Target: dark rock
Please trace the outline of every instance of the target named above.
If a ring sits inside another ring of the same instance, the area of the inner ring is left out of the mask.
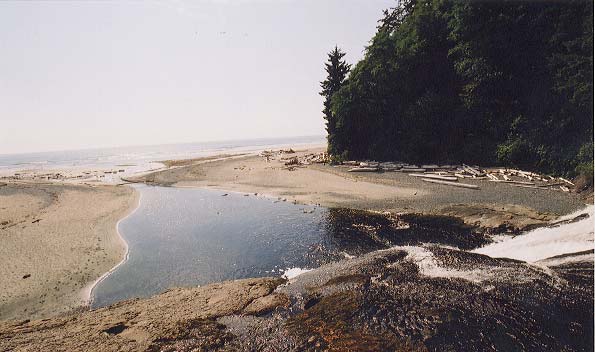
[[[593,251],[550,258],[531,265],[517,260],[499,259],[437,246],[406,246],[372,252],[353,259],[330,264],[298,276],[285,285],[282,279],[268,278],[233,281],[197,288],[173,289],[152,298],[127,301],[93,311],[41,321],[0,323],[0,350],[24,349],[46,351],[67,350],[180,351],[208,350],[221,351],[308,351],[312,350],[353,351],[593,351]]]

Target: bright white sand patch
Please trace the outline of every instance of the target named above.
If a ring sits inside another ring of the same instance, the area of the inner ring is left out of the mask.
[[[305,269],[299,268],[295,267],[297,268],[289,268],[283,273],[282,277],[284,277],[288,279],[291,279],[296,277],[304,273],[311,271],[313,269]]]
[[[562,217],[553,223],[573,219],[583,214],[588,214],[588,217],[582,219],[575,222],[563,224],[553,227],[540,228],[501,242],[488,245],[484,247],[471,251],[473,252],[486,255],[497,258],[509,258],[532,262],[559,255],[589,250],[594,248],[594,230],[593,205],[589,205],[584,209]]]

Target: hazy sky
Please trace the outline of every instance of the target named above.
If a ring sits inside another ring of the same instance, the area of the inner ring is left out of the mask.
[[[130,2],[47,1],[39,2],[0,2],[0,154],[78,148],[285,136],[322,135],[324,131],[319,83],[325,76],[323,65],[328,51],[336,44],[347,52],[347,59],[351,64],[361,58],[383,9],[394,6],[394,0],[313,0],[287,1],[259,0]]]

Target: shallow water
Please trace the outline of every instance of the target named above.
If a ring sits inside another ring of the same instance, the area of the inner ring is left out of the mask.
[[[264,197],[212,190],[138,186],[141,196],[140,206],[133,214],[119,223],[119,230],[129,247],[129,259],[98,284],[93,291],[93,307],[103,306],[128,298],[149,296],[173,287],[202,285],[225,280],[265,276],[280,276],[287,271],[289,275],[300,271],[292,268],[310,269],[343,258],[397,245],[412,245],[422,243],[440,243],[463,248],[475,247],[487,243],[483,236],[440,219],[416,218],[399,219],[378,214],[345,209],[329,209],[321,207],[299,205]]]

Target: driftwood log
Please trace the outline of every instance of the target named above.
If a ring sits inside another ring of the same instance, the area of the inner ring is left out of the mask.
[[[480,187],[476,185],[462,183],[446,181],[430,179],[426,178],[422,178],[422,181],[426,182],[439,184],[453,186],[462,188],[475,189],[477,190],[481,188]]]
[[[459,178],[452,176],[445,176],[433,174],[421,174],[411,173],[413,174],[409,174],[409,176],[426,178],[429,179],[433,179],[447,181],[457,182]]]
[[[535,185],[535,183],[533,182],[520,181],[506,180],[489,180],[492,182],[507,183],[511,184],[528,185]]]
[[[360,167],[356,168],[352,168],[347,171],[349,172],[375,172],[379,171],[379,169],[375,167]]]

